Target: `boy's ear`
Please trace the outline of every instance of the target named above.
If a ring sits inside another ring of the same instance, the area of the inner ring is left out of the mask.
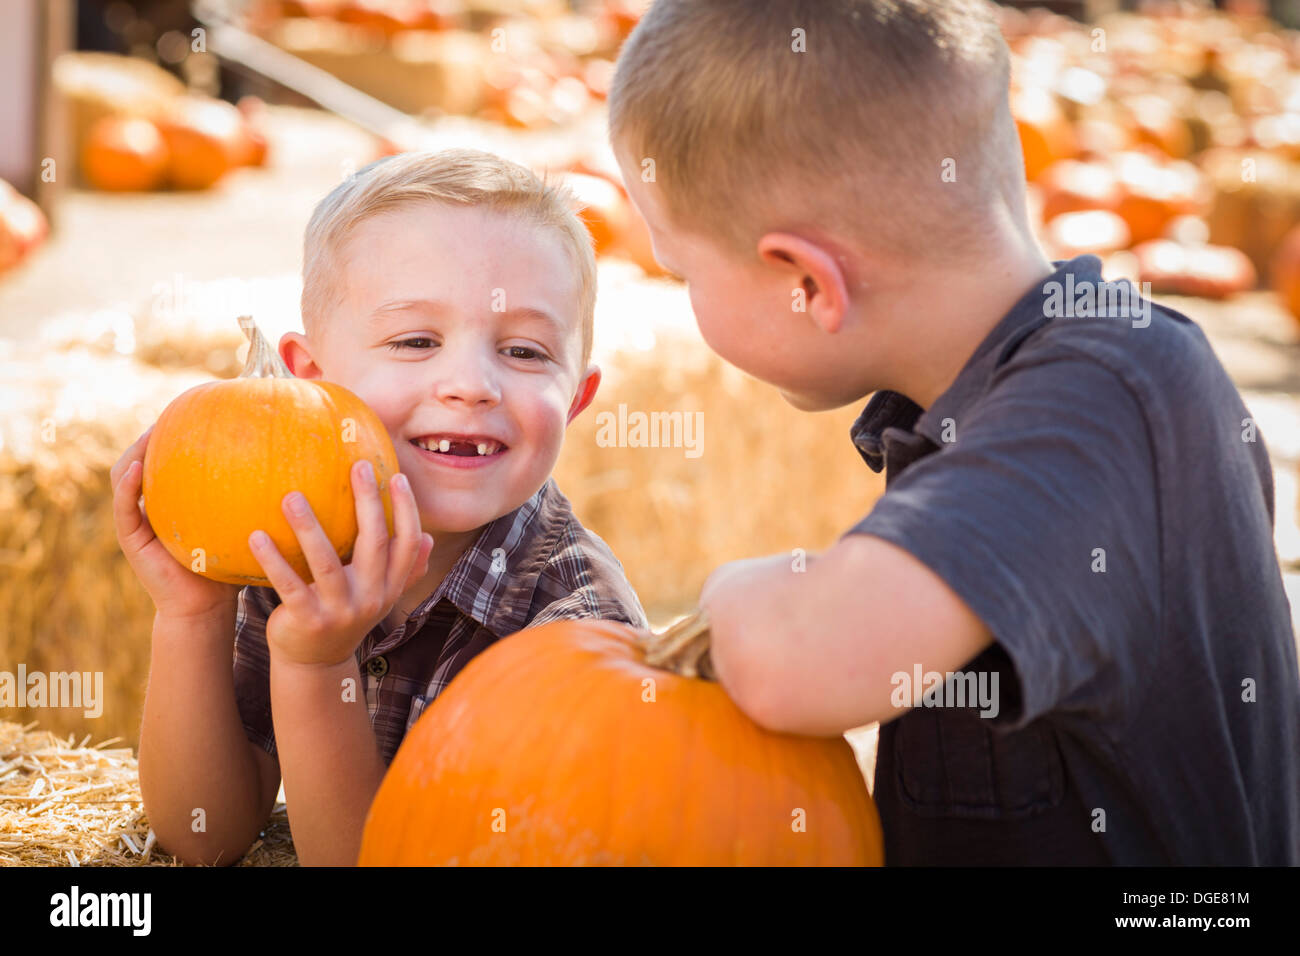
[[[315,379],[322,377],[322,370],[315,361],[310,349],[310,342],[304,335],[294,332],[288,332],[283,335],[277,348],[282,359],[296,378]]]
[[[584,409],[588,407],[594,398],[601,380],[601,372],[598,366],[591,363],[584,374],[584,378],[580,384],[568,414],[566,425],[572,422]]]
[[[849,306],[847,286],[842,265],[830,251],[804,238],[788,233],[768,233],[761,237],[757,246],[758,255],[766,264],[776,266],[789,274],[793,280],[792,289],[792,303],[794,290],[803,287],[804,309],[822,330],[830,334],[838,332],[842,325]]]

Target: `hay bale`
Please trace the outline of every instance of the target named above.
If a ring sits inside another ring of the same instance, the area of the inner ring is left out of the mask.
[[[199,372],[165,372],[139,364],[128,357],[100,355],[87,350],[44,352],[0,342],[0,507],[0,605],[6,609],[0,625],[0,660],[11,674],[22,664],[28,673],[102,672],[102,713],[87,719],[82,708],[0,708],[0,717],[40,720],[50,730],[137,739],[148,665],[154,606],[120,551],[113,524],[109,472],[115,461],[176,395],[212,377]]]
[[[284,331],[301,330],[299,311],[301,279],[295,274],[248,279],[229,277],[199,281],[179,274],[156,284],[150,297],[131,308],[125,302],[90,313],[62,313],[43,323],[37,340],[42,348],[60,351],[84,349],[107,355],[128,355],[146,364],[169,369],[196,368],[220,378],[234,378],[242,369],[249,345],[238,324],[239,315],[252,314],[273,344]]]
[[[183,866],[176,858],[156,849],[155,834],[148,823],[139,787],[136,757],[130,747],[108,749],[116,737],[87,748],[89,734],[76,745],[72,736],[64,740],[47,730],[35,730],[35,721],[25,726],[5,721],[0,722],[0,866]],[[278,802],[259,838],[236,866],[297,866],[285,805]]]

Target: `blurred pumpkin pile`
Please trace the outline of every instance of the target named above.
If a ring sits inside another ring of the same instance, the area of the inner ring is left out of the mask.
[[[190,190],[210,188],[234,167],[264,165],[268,145],[262,129],[264,103],[248,96],[237,107],[225,101],[188,92],[184,84],[166,70],[142,59],[103,53],[76,52],[62,55],[54,65],[55,84],[71,105],[76,151],[84,184],[105,191],[148,191],[166,188]]]
[[[17,266],[43,242],[49,231],[48,223],[41,209],[31,200],[20,193],[4,180],[0,180],[0,275]]]
[[[605,98],[613,74],[615,53],[648,6],[650,0],[592,0],[572,5],[566,0],[255,0],[246,11],[246,28],[375,97],[413,115],[449,113],[484,118],[518,129],[540,129],[572,122]]]
[[[1002,26],[1012,54],[1011,103],[1021,137],[1032,214],[1044,246],[1057,258],[1092,252],[1104,259],[1109,273],[1151,283],[1153,291],[1218,298],[1255,287],[1261,280],[1275,286],[1295,315],[1300,312],[1300,146],[1300,34],[1278,28],[1256,3],[1235,3],[1229,13],[1174,3],[1151,6],[1146,14],[1113,13],[1085,25],[1044,11],[1001,8]]]
[[[572,5],[565,0],[257,0],[246,9],[244,26],[280,47],[398,109],[420,117],[464,116],[524,132],[563,129],[586,142],[593,139],[580,124],[599,113],[612,79],[617,51],[649,4],[649,0],[592,0]],[[653,277],[665,274],[654,259],[646,224],[628,198],[611,151],[601,142],[570,163],[560,178],[573,192],[577,209],[592,232],[596,255],[630,259]],[[399,146],[383,140],[380,155],[398,152]]]

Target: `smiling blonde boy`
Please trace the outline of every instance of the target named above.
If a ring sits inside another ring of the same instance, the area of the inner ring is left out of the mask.
[[[272,545],[255,532],[249,543],[274,587],[237,588],[194,576],[166,555],[136,504],[147,431],[113,470],[119,540],[158,608],[139,755],[141,793],[160,844],[188,861],[234,863],[264,825],[282,779],[296,848],[302,863],[354,863],[366,810],[406,731],[470,658],[506,635],[547,621],[594,616],[645,627],[643,610],[609,547],[581,526],[550,476],[568,423],[592,401],[601,375],[590,361],[596,268],[589,235],[561,193],[518,165],[479,151],[451,150],[435,154],[403,154],[371,164],[334,190],[316,209],[305,234],[302,306],[305,334],[286,334],[279,351],[294,375],[341,383],[362,398],[384,422],[396,449],[401,473],[392,484],[394,535],[389,539],[373,477],[363,465],[352,473],[360,533],[350,565],[341,565],[308,507],[293,493],[282,504],[313,570],[313,585],[304,585]]]
[[[1184,316],[1150,302],[1119,316],[1061,308],[1061,289],[1099,290],[1099,260],[1047,261],[1027,222],[1023,160],[1008,102],[1009,54],[989,6],[967,0],[657,0],[622,48],[609,98],[611,139],[632,198],[649,223],[657,259],[686,280],[702,336],[725,359],[777,387],[799,409],[827,409],[869,399],[851,436],[867,467],[887,473],[887,489],[872,511],[798,574],[788,553],[724,566],[708,579],[700,601],[711,617],[713,660],[720,680],[743,710],[774,731],[829,735],[881,721],[874,791],[884,827],[887,864],[1300,864],[1300,674],[1273,534],[1273,487],[1267,454],[1241,398],[1197,326]],[[906,687],[915,673],[962,681],[967,701]],[[968,690],[999,689],[986,708]]]

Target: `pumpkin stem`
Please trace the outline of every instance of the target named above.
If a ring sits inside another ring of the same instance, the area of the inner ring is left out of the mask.
[[[276,351],[258,329],[251,316],[245,315],[238,318],[241,329],[250,342],[250,346],[245,365],[239,377],[271,377],[290,378],[294,377]]]
[[[652,634],[644,642],[646,664],[670,671],[684,677],[717,680],[709,651],[710,645],[709,621],[705,611],[697,610],[694,614],[687,616],[661,632]]]

